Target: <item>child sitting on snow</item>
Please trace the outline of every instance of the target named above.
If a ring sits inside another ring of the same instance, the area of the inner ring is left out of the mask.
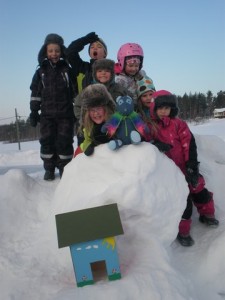
[[[80,95],[82,103],[81,118],[80,130],[83,131],[84,141],[78,147],[75,152],[75,156],[80,153],[83,152],[88,156],[93,154],[95,146],[109,142],[110,140],[106,133],[102,133],[101,129],[103,125],[114,112],[115,108],[115,104],[111,96],[103,84],[92,84],[85,88]]]
[[[197,159],[197,147],[194,138],[189,129],[187,123],[177,117],[178,111],[177,101],[176,96],[165,90],[161,90],[153,93],[154,102],[151,103],[150,111],[151,119],[156,123],[156,129],[152,130],[153,136],[162,142],[172,145],[172,148],[166,152],[167,156],[174,161],[184,174],[188,183],[190,193],[187,200],[187,205],[179,225],[179,232],[177,236],[177,239],[182,246],[191,246],[195,243],[190,234],[192,209],[193,203],[197,208],[199,215],[199,221],[210,227],[216,227],[219,225],[219,221],[215,217],[215,212],[213,194],[206,189],[204,177],[199,172],[199,163]]]

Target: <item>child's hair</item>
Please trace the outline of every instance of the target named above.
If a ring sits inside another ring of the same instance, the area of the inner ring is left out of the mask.
[[[160,90],[155,92],[154,91],[153,96],[155,105],[154,107],[154,111],[155,113],[157,109],[161,107],[167,106],[171,108],[171,111],[169,117],[174,118],[178,115],[179,110],[177,101],[177,97],[173,94],[168,91],[164,90]]]
[[[96,107],[101,106],[105,107],[106,112],[106,116],[107,118],[112,114],[113,114],[115,110],[115,104],[111,95],[103,84],[96,83],[88,86],[84,89],[80,95],[81,99],[82,106],[81,113],[81,121],[80,130],[84,129],[85,127],[87,131],[91,133],[92,131],[93,125],[93,121],[90,119],[89,114],[89,109],[92,108]]]
[[[60,46],[61,50],[61,57],[64,58],[65,58],[66,47],[64,46],[64,42],[63,38],[59,35],[54,33],[51,33],[47,35],[44,41],[44,43],[40,50],[38,54],[38,61],[40,65],[46,57],[47,51],[47,45],[52,44],[58,44]]]
[[[113,60],[108,59],[104,58],[105,59],[101,59],[95,60],[95,61],[92,66],[92,74],[93,78],[97,83],[98,81],[96,77],[96,72],[99,70],[109,70],[111,74],[111,78],[110,81],[114,81],[115,77],[114,67],[115,63]]]
[[[117,56],[118,63],[121,70],[122,71],[124,70],[126,58],[130,57],[128,58],[136,57],[140,59],[140,64],[139,69],[140,71],[143,65],[143,61],[144,55],[142,47],[138,44],[134,43],[127,43],[123,45],[122,45],[118,51]]]

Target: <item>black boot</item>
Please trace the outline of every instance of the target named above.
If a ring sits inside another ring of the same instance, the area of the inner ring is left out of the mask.
[[[184,236],[183,236],[178,233],[177,238],[178,242],[183,246],[188,247],[194,245],[195,242],[194,241],[190,235]]]
[[[62,168],[59,169],[60,180],[62,177],[64,169]]]
[[[55,179],[55,172],[53,171],[47,170],[44,175],[44,180],[51,181]]]
[[[205,215],[200,215],[199,220],[202,223],[206,224],[207,226],[214,227],[218,227],[219,223],[220,222],[216,219],[214,218],[216,217],[209,217]]]

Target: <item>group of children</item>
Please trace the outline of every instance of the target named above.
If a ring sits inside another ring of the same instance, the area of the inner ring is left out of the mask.
[[[180,222],[177,239],[184,246],[190,246],[195,243],[190,234],[192,208],[194,204],[198,209],[200,222],[212,227],[217,227],[219,223],[215,216],[213,194],[206,189],[204,178],[199,172],[199,163],[197,157],[197,149],[194,137],[185,122],[177,117],[179,111],[176,96],[165,90],[156,91],[152,79],[146,75],[142,69],[144,57],[143,49],[137,43],[128,43],[121,46],[117,54],[117,63],[107,58],[107,48],[105,42],[92,32],[74,41],[66,48],[62,37],[56,34],[48,34],[38,55],[39,66],[34,75],[31,83],[30,116],[30,124],[35,127],[40,121],[40,154],[43,161],[45,171],[44,180],[51,180],[55,179],[55,169],[58,168],[61,178],[65,165],[70,162],[74,154],[73,144],[74,128],[75,126],[79,145],[75,152],[75,156],[82,152],[86,155],[92,155],[96,146],[110,141],[110,137],[101,128],[114,112],[117,97],[129,96],[134,100],[135,109],[149,127],[150,137],[145,141],[151,142],[169,157],[182,171],[188,184],[190,192],[187,199],[187,205]],[[88,51],[90,56],[90,62],[83,61],[78,53],[87,45],[89,45]]]

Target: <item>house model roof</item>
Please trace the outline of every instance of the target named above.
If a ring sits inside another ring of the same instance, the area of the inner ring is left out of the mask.
[[[58,244],[59,248],[69,246],[74,244],[103,238],[115,236],[123,234],[123,230],[118,209],[117,203],[96,207],[76,211],[55,215],[58,239]]]

